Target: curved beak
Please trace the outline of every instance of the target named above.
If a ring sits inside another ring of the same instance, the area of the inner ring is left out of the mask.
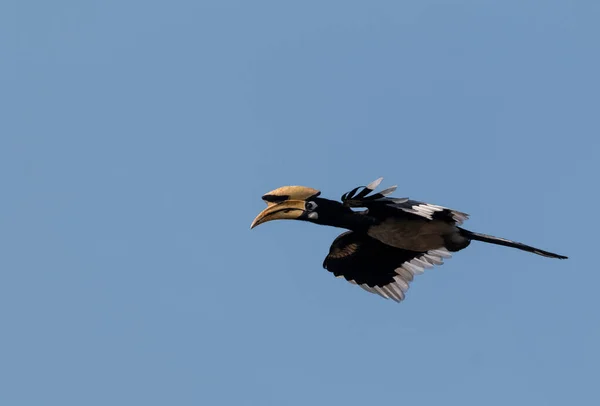
[[[287,220],[297,219],[305,213],[305,202],[300,200],[289,200],[275,204],[271,204],[258,215],[251,224],[251,229],[263,223],[274,220],[289,219]]]

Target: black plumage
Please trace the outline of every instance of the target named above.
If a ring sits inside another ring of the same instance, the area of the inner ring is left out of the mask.
[[[265,200],[269,206],[255,220],[252,227],[270,220],[283,219],[294,219],[348,229],[334,240],[322,266],[338,277],[342,277],[368,291],[396,301],[402,301],[414,276],[435,265],[439,265],[454,252],[464,249],[474,240],[515,248],[547,257],[563,259],[567,257],[501,238],[473,232],[459,227],[469,216],[465,213],[440,206],[403,198],[388,197],[397,187],[392,187],[377,193],[372,193],[382,180],[378,179],[367,186],[358,187],[343,195],[340,202],[318,197],[320,193],[314,189],[297,186],[279,188],[267,194]]]

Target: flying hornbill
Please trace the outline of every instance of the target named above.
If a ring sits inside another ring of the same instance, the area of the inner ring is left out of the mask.
[[[371,194],[381,182],[380,178],[366,186],[360,186],[343,195],[340,202],[319,197],[320,191],[304,186],[285,186],[274,190],[262,196],[268,207],[259,214],[251,224],[251,228],[272,220],[288,219],[301,220],[350,230],[343,233],[334,240],[322,266],[337,277],[342,277],[370,292],[399,302],[404,299],[410,283],[416,275],[423,273],[424,269],[443,264],[442,260],[467,247],[473,240],[516,248],[547,257],[563,259],[567,257],[505,239],[473,232],[459,227],[469,216],[465,213],[440,206],[403,198],[386,197],[396,190],[396,186]],[[357,212],[358,207],[365,209]]]

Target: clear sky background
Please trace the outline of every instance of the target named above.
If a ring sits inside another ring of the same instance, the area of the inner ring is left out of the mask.
[[[7,1],[0,3],[0,83],[0,405],[360,405],[371,404],[450,405],[600,405],[599,227],[598,214],[600,163],[600,2],[592,1],[140,1]],[[318,188],[330,199],[383,175],[385,186],[400,185],[396,194],[455,208],[472,215],[465,228],[521,241],[569,256],[567,261],[553,260],[510,249],[476,243],[415,280],[404,303],[389,302],[336,278],[320,267],[331,242],[340,230],[297,222],[272,222],[251,231],[248,226],[264,205],[259,196],[282,185],[297,184]]]

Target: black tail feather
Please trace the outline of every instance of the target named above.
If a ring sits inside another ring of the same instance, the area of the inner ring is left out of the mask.
[[[483,234],[473,232],[465,229],[459,228],[462,235],[470,240],[474,240],[499,245],[515,248],[547,257],[554,258],[563,259],[567,259],[568,257],[560,255],[546,251],[530,246],[520,243],[501,238]]]

